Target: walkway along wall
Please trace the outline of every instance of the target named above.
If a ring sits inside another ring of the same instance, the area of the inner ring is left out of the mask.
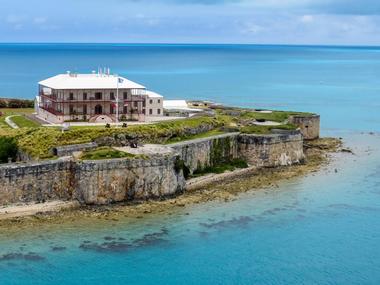
[[[156,155],[145,158],[131,158],[91,161],[78,161],[71,158],[63,158],[56,160],[48,161],[6,164],[0,166],[0,205],[23,202],[41,202],[51,200],[77,200],[83,204],[106,204],[137,199],[160,198],[185,191],[184,167],[191,173],[200,168],[223,163],[235,158],[241,158],[247,161],[251,166],[270,167],[300,163],[303,159],[303,139],[299,131],[293,133],[265,135],[248,135],[236,133],[232,133],[201,139],[187,141],[170,145],[174,151],[170,154]]]

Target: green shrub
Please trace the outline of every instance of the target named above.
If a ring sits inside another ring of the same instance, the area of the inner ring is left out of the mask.
[[[117,150],[110,147],[99,147],[98,149],[92,150],[87,151],[82,154],[81,159],[86,160],[92,160],[111,159],[120,158],[131,157],[135,157],[135,155]]]
[[[213,166],[209,166],[202,168],[196,169],[193,174],[194,177],[200,176],[211,173],[218,174],[224,173],[224,172],[228,171],[232,171],[238,169],[247,168],[248,166],[247,162],[245,160],[239,159],[232,159],[231,161],[223,163],[218,164]]]
[[[17,156],[18,147],[16,142],[14,138],[6,137],[0,137],[0,163],[4,163],[8,162],[9,157],[13,161],[15,161]]]

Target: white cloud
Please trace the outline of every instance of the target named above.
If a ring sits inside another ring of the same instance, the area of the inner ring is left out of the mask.
[[[310,23],[314,22],[314,16],[310,15],[304,15],[300,17],[300,22],[307,24]]]
[[[17,24],[23,22],[25,20],[25,16],[22,15],[10,14],[8,15],[7,15],[6,19],[5,19],[7,23],[12,24]]]
[[[246,22],[241,30],[242,33],[247,34],[257,34],[263,31],[264,29],[264,27],[254,23],[248,22]]]
[[[33,20],[34,23],[37,24],[43,24],[47,22],[47,18],[43,17],[35,17]]]

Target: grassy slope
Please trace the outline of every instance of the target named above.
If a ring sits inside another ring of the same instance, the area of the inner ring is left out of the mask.
[[[134,155],[129,153],[116,150],[110,147],[100,147],[96,149],[84,152],[81,157],[82,160],[97,160],[106,159],[123,158],[128,157],[132,158],[136,156]]]
[[[232,122],[237,126],[241,120],[259,118],[281,122],[285,122],[289,115],[294,114],[300,114],[293,112],[275,112],[268,114],[247,111],[243,111],[241,115],[232,117],[225,115],[221,112],[215,117],[199,117],[181,120],[169,121],[154,124],[144,125],[134,125],[123,128],[88,127],[72,128],[68,131],[63,133],[57,128],[48,128],[44,127],[34,128],[24,128],[16,130],[10,129],[7,125],[3,127],[2,122],[6,116],[0,116],[0,135],[15,137],[20,148],[34,157],[43,159],[51,157],[50,150],[53,146],[85,143],[93,141],[100,137],[111,137],[122,134],[130,138],[135,138],[144,143],[170,143],[197,138],[201,138],[222,133],[219,129],[225,126],[229,127]],[[264,126],[254,126],[242,127],[240,130],[246,133],[256,133],[261,134],[270,132],[272,128],[294,129],[296,127],[285,123],[284,125],[274,127]],[[4,110],[5,115],[20,114],[24,112],[33,112],[33,109],[20,109]],[[192,135],[188,131],[201,126],[207,127],[205,132],[196,135]],[[211,127],[212,131],[208,131]]]
[[[41,125],[29,119],[22,115],[18,115],[11,118],[11,119],[18,127],[23,128],[36,128],[40,126]]]
[[[135,137],[144,142],[159,143],[164,143],[168,140],[174,138],[180,138],[186,136],[186,130],[203,125],[208,125],[214,128],[220,127],[226,123],[224,118],[199,117],[186,120],[172,121],[168,121],[155,124],[145,125],[135,125],[124,128],[104,128],[106,127],[76,128],[63,133],[59,129],[53,128],[40,128],[21,133],[12,132],[13,136],[17,137],[20,148],[37,158],[47,158],[50,156],[49,151],[53,146],[62,145],[86,143],[95,140],[96,138],[109,136],[111,137],[119,134],[123,134],[130,137]]]
[[[215,129],[207,132],[195,135],[192,135],[180,137],[175,137],[167,140],[166,143],[166,144],[170,144],[183,141],[195,139],[206,138],[212,136],[224,134],[227,133],[217,129]]]
[[[17,115],[31,114],[35,111],[34,110],[33,108],[24,108],[16,109],[6,108],[2,108],[0,111],[2,114],[0,117],[0,128],[7,129],[11,129],[5,121],[6,116]],[[26,120],[31,121],[29,120],[25,118]],[[17,124],[16,121],[15,123]]]

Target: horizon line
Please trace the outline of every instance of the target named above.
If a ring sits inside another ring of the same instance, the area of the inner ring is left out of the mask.
[[[208,43],[186,42],[182,43],[160,42],[111,42],[0,42],[0,45],[71,45],[69,44],[76,45],[153,45],[176,46],[184,46],[188,45],[199,46],[207,46],[205,45],[214,46],[220,46],[224,45],[235,46],[278,46],[301,47],[350,47],[373,48],[380,48],[380,44],[376,45],[366,44],[368,45],[354,44],[305,44],[297,43],[293,44],[285,43],[267,43],[269,44],[261,43]]]

